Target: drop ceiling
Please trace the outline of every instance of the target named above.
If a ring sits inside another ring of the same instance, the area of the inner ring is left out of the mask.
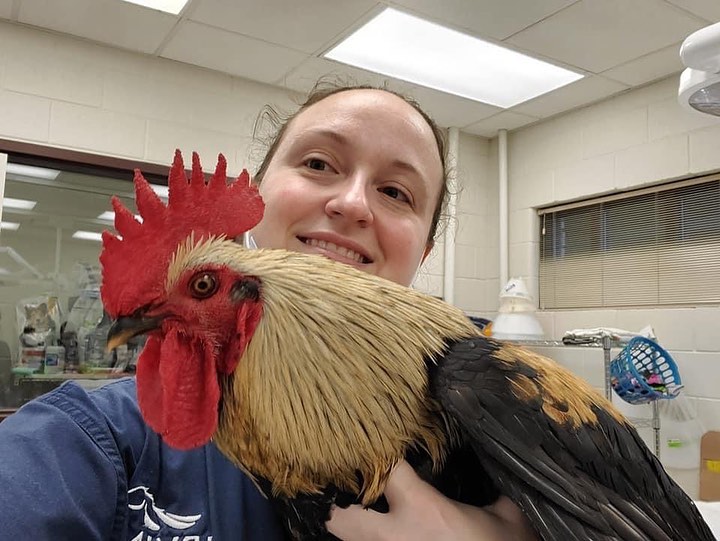
[[[116,0],[0,0],[0,18],[75,36],[119,48],[199,66],[304,93],[320,75],[332,74],[348,75],[358,82],[381,83],[389,79],[322,58],[322,54],[385,7],[391,6],[584,74],[584,79],[506,110],[400,81],[389,80],[389,86],[417,98],[442,126],[456,126],[467,132],[492,138],[501,127],[511,130],[681,72],[678,50],[685,36],[720,20],[719,0],[404,0],[392,1],[354,0],[190,0],[184,10],[176,16]]]

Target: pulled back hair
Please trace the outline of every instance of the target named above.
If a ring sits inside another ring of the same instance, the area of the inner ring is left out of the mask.
[[[267,138],[266,149],[259,167],[254,176],[254,182],[260,184],[286,132],[289,125],[297,116],[310,107],[328,97],[342,92],[354,90],[380,90],[394,95],[402,99],[417,111],[427,123],[433,133],[442,167],[442,182],[440,194],[434,211],[427,242],[433,244],[441,219],[444,214],[448,198],[448,175],[446,165],[446,146],[444,132],[414,99],[387,88],[370,85],[364,85],[342,84],[321,79],[317,82],[304,101],[296,111],[288,115],[282,115],[270,106],[266,106],[260,114],[255,125],[255,137],[256,139],[260,123],[264,121],[270,123],[272,127],[272,132]]]

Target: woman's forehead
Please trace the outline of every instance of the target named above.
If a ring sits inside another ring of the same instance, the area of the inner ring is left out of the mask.
[[[394,138],[392,146],[394,151],[399,150],[422,157],[426,167],[437,170],[438,176],[442,177],[442,167],[437,143],[433,130],[423,116],[411,105],[402,98],[386,91],[375,89],[352,89],[333,94],[312,105],[298,114],[290,123],[284,137],[289,142],[302,141],[305,137],[320,134],[353,143],[353,138],[370,136],[377,146],[386,144],[388,138]],[[435,171],[426,171],[429,175],[434,176]],[[363,130],[375,130],[369,134]]]
[[[361,118],[369,120],[387,121],[392,118],[401,119],[407,124],[407,128],[416,131],[420,134],[433,138],[432,130],[429,125],[417,110],[402,98],[389,92],[377,89],[352,89],[335,93],[317,102],[298,114],[293,122],[300,127],[328,121],[340,121],[350,118]]]

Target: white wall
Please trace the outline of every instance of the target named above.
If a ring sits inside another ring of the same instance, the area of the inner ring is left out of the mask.
[[[493,145],[488,139],[460,133],[457,153],[457,214],[455,219],[447,218],[441,223],[439,241],[421,270],[414,284],[416,288],[439,297],[443,297],[444,256],[443,231],[450,220],[455,225],[455,256],[454,304],[471,315],[489,317],[497,308],[497,296],[499,292],[498,273],[498,220],[496,158],[493,154]]]
[[[261,107],[269,102],[286,108],[294,106],[290,94],[277,88],[162,59],[122,51],[63,36],[0,22],[0,137],[162,164],[170,164],[175,147],[187,154],[198,151],[206,169],[212,171],[217,153],[222,152],[227,157],[229,173],[236,174],[245,166],[254,122]]]
[[[512,133],[509,138],[510,216],[510,275],[524,275],[537,299],[539,229],[535,212],[537,207],[678,178],[720,170],[720,119],[684,111],[676,101],[678,77],[674,77]],[[648,323],[653,326],[660,342],[671,354],[678,364],[687,396],[691,398],[706,429],[720,430],[720,349],[720,306],[704,306],[670,309],[621,309],[546,311],[538,315],[549,338],[560,339],[568,329],[604,326],[638,330]],[[603,385],[602,356],[601,351],[582,351],[568,349],[544,351],[589,379],[597,388]],[[696,490],[697,480],[694,473],[682,479],[691,495]],[[632,407],[646,417],[650,412]]]

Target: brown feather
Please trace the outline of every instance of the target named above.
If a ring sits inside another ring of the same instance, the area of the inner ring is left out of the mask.
[[[582,424],[597,425],[598,419],[592,408],[599,408],[607,412],[615,420],[623,424],[626,422],[622,414],[604,397],[599,393],[586,381],[548,358],[511,344],[506,344],[495,353],[495,357],[512,367],[520,360],[538,373],[537,380],[533,380],[521,374],[513,373],[511,377],[517,398],[527,401],[541,396],[543,401],[542,409],[548,416],[561,425],[576,428]]]

